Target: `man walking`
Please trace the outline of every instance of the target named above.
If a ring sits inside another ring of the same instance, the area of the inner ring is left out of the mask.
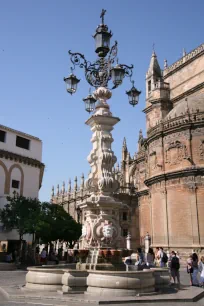
[[[179,258],[177,257],[175,252],[173,250],[171,253],[171,260],[170,265],[171,275],[173,279],[173,283],[176,284],[176,278],[177,280],[178,285],[180,288],[180,272],[179,274],[180,265]]]

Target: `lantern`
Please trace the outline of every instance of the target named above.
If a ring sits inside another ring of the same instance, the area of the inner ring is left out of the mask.
[[[77,88],[77,84],[81,81],[72,73],[66,78],[64,78],[64,80],[66,84],[66,86],[67,92],[71,94],[71,95],[76,92]]]
[[[85,104],[85,110],[90,113],[94,111],[95,107],[95,104],[96,100],[91,94],[90,92],[89,95],[85,98],[83,100]]]
[[[111,75],[113,83],[115,86],[119,86],[122,82],[125,74],[125,69],[119,64],[118,64],[113,68],[111,70]]]
[[[105,57],[109,51],[110,49],[110,39],[112,36],[111,30],[110,32],[108,32],[108,28],[106,25],[102,24],[97,27],[96,32],[93,37],[94,37],[95,41],[95,51],[98,55],[100,57]]]
[[[131,83],[133,84],[132,88],[128,91],[126,91],[126,95],[127,94],[129,99],[129,103],[133,106],[137,105],[139,100],[139,96],[141,93],[141,91],[138,91],[134,86],[134,81]]]

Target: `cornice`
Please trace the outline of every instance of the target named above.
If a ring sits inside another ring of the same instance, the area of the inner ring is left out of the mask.
[[[25,133],[11,128],[1,125],[0,126],[0,130],[3,130],[8,131],[14,133],[15,133],[24,137],[28,137],[27,138],[36,140],[42,142],[39,138],[36,137]]]
[[[204,88],[204,82],[201,83],[194,87],[184,92],[180,95],[175,97],[176,98],[171,99],[171,101],[173,104],[179,101],[180,100],[185,98],[189,96],[190,95],[191,95],[195,92],[199,91],[200,89]]]
[[[164,70],[163,71],[163,78],[165,79],[167,78],[174,73],[181,69],[188,64],[204,54],[204,44],[202,44],[196,48],[171,65]]]
[[[193,176],[204,174],[204,167],[200,167],[194,166],[192,167],[176,171],[165,173],[162,174],[157,176],[152,177],[144,181],[145,185],[149,187],[150,186],[154,184],[162,181],[166,181],[170,179],[182,177],[190,176],[194,175]]]
[[[45,165],[39,161],[35,159],[28,157],[24,156],[11,152],[0,149],[0,158],[3,158],[13,160],[17,162],[25,164],[42,169],[44,170]]]
[[[144,190],[139,191],[135,194],[139,197],[144,196],[146,195],[149,195],[149,189],[146,189]]]

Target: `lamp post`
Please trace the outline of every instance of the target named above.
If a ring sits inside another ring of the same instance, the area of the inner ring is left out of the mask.
[[[131,80],[133,72],[133,65],[119,64],[117,55],[118,51],[118,44],[116,40],[114,44],[110,49],[110,40],[112,36],[112,32],[108,30],[108,26],[104,24],[104,16],[107,10],[102,10],[100,17],[101,17],[101,24],[97,28],[95,33],[93,36],[95,40],[95,52],[97,53],[98,57],[96,61],[92,63],[86,60],[85,56],[82,54],[77,52],[73,54],[70,49],[69,52],[70,58],[73,65],[71,69],[71,73],[68,77],[64,78],[66,84],[67,90],[71,95],[75,93],[77,89],[77,86],[80,81],[73,72],[77,66],[84,69],[86,79],[89,84],[96,89],[102,87],[108,89],[108,85],[111,80],[113,84],[112,90],[116,88],[122,84],[124,77],[129,77],[133,84],[132,88],[128,91],[126,93],[129,99],[129,103],[134,106],[138,103],[140,93],[134,86],[134,82]],[[88,97],[84,98],[83,100],[85,103],[85,108],[89,113],[94,111],[94,105],[96,101],[96,96],[89,93]]]
[[[140,92],[134,87],[134,83],[131,78],[133,73],[133,65],[120,64],[117,57],[118,45],[116,41],[112,47],[110,47],[110,40],[112,36],[112,32],[108,30],[108,26],[104,24],[104,16],[106,11],[102,9],[101,18],[101,24],[98,26],[94,35],[95,43],[95,51],[98,57],[94,63],[88,62],[83,54],[69,51],[72,67],[70,76],[64,79],[67,86],[67,92],[71,94],[76,92],[79,80],[73,73],[77,66],[84,69],[85,77],[90,86],[96,89],[84,99],[86,111],[94,113],[85,123],[90,126],[93,133],[91,140],[93,147],[87,159],[91,166],[91,170],[85,183],[85,188],[88,192],[91,195],[77,204],[78,211],[83,211],[81,219],[83,226],[83,231],[80,247],[91,249],[108,247],[126,247],[126,243],[121,236],[120,221],[119,215],[121,209],[124,209],[125,205],[114,198],[113,192],[120,186],[113,173],[113,168],[117,159],[111,147],[113,140],[111,132],[113,127],[121,120],[117,117],[112,116],[107,100],[111,98],[113,89],[115,89],[122,84],[124,78],[129,77],[133,87],[127,93],[130,104],[134,106],[138,103]],[[111,90],[108,86],[112,80]]]

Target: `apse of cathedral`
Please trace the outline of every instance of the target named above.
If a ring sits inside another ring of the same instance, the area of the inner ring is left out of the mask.
[[[182,58],[169,66],[165,59],[163,71],[160,67],[155,52],[153,51],[146,77],[146,104],[143,111],[146,115],[146,132],[139,131],[138,150],[132,157],[129,151],[124,137],[121,166],[117,165],[112,172],[119,184],[119,188],[114,192],[114,196],[124,204],[119,216],[122,235],[126,237],[131,235],[131,245],[133,249],[144,244],[144,239],[148,232],[152,247],[162,246],[167,249],[174,249],[187,251],[204,249],[204,43],[187,54],[184,50]],[[51,202],[62,204],[67,211],[79,222],[83,222],[85,217],[77,207],[79,202],[89,197],[89,192],[85,186],[83,174],[80,182],[75,178],[73,189],[70,180],[66,191],[64,182],[61,191],[58,184],[56,192],[52,191]]]

